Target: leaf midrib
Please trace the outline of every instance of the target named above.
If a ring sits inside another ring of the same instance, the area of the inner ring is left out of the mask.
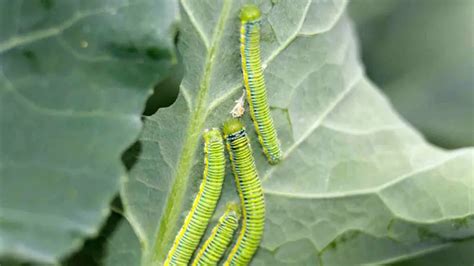
[[[204,73],[199,86],[199,92],[197,96],[197,106],[191,111],[190,118],[190,123],[187,129],[181,156],[176,167],[177,171],[175,180],[170,191],[161,220],[152,248],[154,254],[152,259],[154,262],[162,260],[166,253],[165,246],[172,241],[181,211],[181,208],[176,208],[176,206],[182,206],[188,182],[193,156],[199,141],[199,135],[202,130],[206,116],[205,108],[210,82],[212,70],[215,62],[215,55],[226,25],[227,19],[230,14],[231,0],[226,0],[223,4],[217,26],[214,34],[206,57]],[[143,262],[150,261],[146,258]],[[193,24],[195,28],[198,25]]]

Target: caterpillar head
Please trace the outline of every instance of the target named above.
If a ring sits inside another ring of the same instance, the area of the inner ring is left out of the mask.
[[[253,5],[249,4],[251,5],[246,5],[242,7],[240,15],[241,22],[243,23],[251,21],[259,20],[261,18],[261,14],[260,9],[255,5]]]
[[[244,129],[244,125],[242,123],[239,119],[230,119],[223,124],[223,131],[225,136],[231,135]]]
[[[222,141],[222,136],[220,130],[216,128],[210,128],[212,129],[208,130],[205,131],[203,136],[205,140],[207,140],[211,142],[220,141]]]
[[[239,220],[241,215],[241,209],[239,204],[235,202],[231,202],[226,205],[228,213],[233,213],[236,217],[237,220]]]

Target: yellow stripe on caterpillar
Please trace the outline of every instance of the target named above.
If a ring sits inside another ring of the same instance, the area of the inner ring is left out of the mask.
[[[176,236],[172,246],[167,255],[164,265],[187,265],[192,255],[198,246],[201,239],[208,225],[210,219],[214,211],[221,193],[225,172],[225,161],[224,146],[221,133],[218,129],[212,129],[205,132],[203,136],[204,140],[204,166],[203,179],[196,197],[193,202],[191,209],[185,219],[183,225]]]
[[[194,266],[204,266],[217,265],[217,264],[224,254],[227,248],[232,240],[234,234],[237,229],[240,217],[240,206],[235,203],[229,203],[225,212],[220,218],[218,224],[214,227],[210,236],[205,242],[202,247],[198,252],[192,264]]]

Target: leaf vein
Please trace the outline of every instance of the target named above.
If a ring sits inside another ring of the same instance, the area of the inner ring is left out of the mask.
[[[114,8],[109,7],[91,11],[83,12],[78,12],[73,15],[70,19],[66,20],[61,24],[46,29],[35,31],[37,32],[31,32],[21,36],[15,36],[1,43],[0,44],[0,54],[1,54],[13,48],[31,43],[60,34],[65,30],[71,27],[80,20],[93,16],[105,13],[114,13],[123,8],[128,7],[134,5],[130,3],[120,5]]]

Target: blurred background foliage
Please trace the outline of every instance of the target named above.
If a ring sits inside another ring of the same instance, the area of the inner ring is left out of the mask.
[[[474,0],[353,0],[349,7],[350,14],[355,22],[361,45],[362,57],[369,77],[384,91],[400,114],[410,123],[426,136],[428,141],[445,148],[456,148],[474,145]]]
[[[354,21],[359,36],[361,53],[368,76],[383,90],[399,113],[431,142],[436,145],[450,149],[474,145],[474,40],[474,0],[352,0],[349,6],[349,12]],[[474,248],[474,239],[456,244],[446,249],[394,264],[398,266],[427,265],[446,265],[454,261],[461,265],[474,265],[474,256],[471,252]],[[106,241],[121,218],[116,212],[109,218],[102,231],[102,235],[86,242],[82,251],[65,260],[64,265],[100,265]],[[179,91],[179,85],[184,74],[182,65],[178,62],[168,78],[156,85],[154,92],[150,97],[144,111],[145,116],[151,115],[159,109],[171,105],[175,100]]]

